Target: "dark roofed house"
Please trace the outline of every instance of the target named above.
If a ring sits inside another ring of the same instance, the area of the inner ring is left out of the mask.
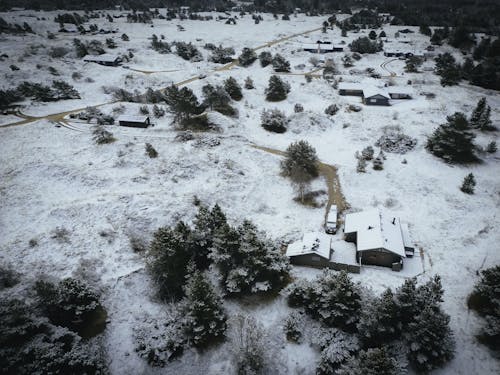
[[[359,84],[353,83],[346,83],[342,82],[338,84],[339,95],[346,96],[357,96],[362,97],[363,95],[363,86]]]
[[[383,266],[392,268],[393,271],[400,271],[403,266],[403,259],[407,257],[412,257],[414,252],[414,248],[409,239],[408,227],[400,222],[400,218],[376,209],[357,213],[347,214],[345,218],[345,225],[344,230],[345,240],[356,243],[356,257],[359,263],[363,264]]]
[[[84,63],[85,62],[91,62],[107,66],[118,66],[122,61],[121,57],[115,55],[107,54],[103,54],[101,55],[88,55],[83,58]]]
[[[151,125],[149,116],[129,116],[123,115],[118,118],[118,121],[120,126],[133,127],[146,128]]]
[[[385,90],[374,88],[370,88],[366,89],[363,89],[363,101],[365,105],[370,105],[389,106],[390,104],[389,99],[390,101],[390,96],[389,94],[385,92]]]

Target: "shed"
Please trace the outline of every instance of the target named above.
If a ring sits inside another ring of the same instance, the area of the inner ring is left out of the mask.
[[[149,116],[127,116],[123,115],[118,118],[119,125],[122,126],[133,127],[146,128],[151,125]]]
[[[400,89],[393,87],[389,87],[388,93],[391,99],[412,99],[412,94],[408,91]]]
[[[389,106],[390,95],[384,90],[376,88],[364,88],[363,91],[363,101],[365,105],[370,105]]]
[[[357,213],[347,214],[345,218],[345,225],[344,232],[346,241],[352,242],[356,243],[356,258],[361,263],[389,267],[398,272],[403,267],[403,260],[407,255],[406,246],[410,252],[411,247],[407,233],[403,234],[407,227],[403,228],[399,218],[389,213],[377,209]]]
[[[331,254],[332,250],[331,245],[331,237],[321,232],[304,233],[302,240],[289,244],[287,248],[286,255],[290,258],[290,262],[296,265],[309,266],[319,268],[329,267]]]
[[[324,53],[333,52],[333,45],[329,43],[323,43],[317,42],[319,43],[304,43],[301,48],[305,51],[315,53]]]
[[[353,83],[346,83],[342,82],[338,84],[339,95],[346,96],[357,96],[362,97],[363,95],[363,86],[359,84]]]
[[[101,55],[88,55],[83,58],[84,63],[85,62],[93,62],[101,65],[110,66],[118,66],[122,61],[121,57],[115,55],[107,54],[103,54]]]

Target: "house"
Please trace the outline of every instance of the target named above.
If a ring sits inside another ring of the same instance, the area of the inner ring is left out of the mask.
[[[363,86],[359,84],[351,83],[346,83],[342,82],[338,84],[339,95],[346,96],[358,96],[362,97],[363,95]]]
[[[123,115],[118,118],[119,125],[122,126],[133,127],[146,128],[151,125],[149,116],[127,116]]]
[[[414,248],[410,242],[408,230],[407,226],[401,223],[399,218],[389,213],[377,209],[345,215],[344,240],[356,243],[356,259],[361,264],[375,265],[389,267],[394,271],[400,271],[403,266],[403,259],[407,257],[412,257],[414,252]]]
[[[295,265],[319,268],[328,268],[336,270],[343,270],[353,273],[360,273],[360,265],[357,263],[354,249],[349,246],[353,245],[343,241],[333,241],[333,237],[321,232],[304,233],[302,240],[289,244],[285,255],[289,257],[291,263]]]
[[[304,43],[302,46],[302,50],[313,53],[321,53],[342,52],[345,48],[341,45],[335,45],[330,42],[323,42],[319,41],[315,43]]]
[[[391,99],[390,95],[386,91],[382,89],[374,88],[364,88],[363,91],[363,104],[368,105],[389,106],[390,104],[389,100]]]
[[[388,93],[391,99],[412,99],[412,95],[409,91],[403,90],[399,88],[392,86],[391,85],[388,89]]]
[[[122,61],[121,57],[115,55],[107,54],[104,54],[100,55],[86,55],[83,59],[84,62],[93,62],[101,65],[110,66],[118,66]]]

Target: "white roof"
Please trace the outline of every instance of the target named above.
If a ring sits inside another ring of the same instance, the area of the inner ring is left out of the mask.
[[[286,254],[288,257],[304,255],[309,254],[316,254],[326,259],[330,260],[330,253],[331,237],[321,232],[311,232],[309,233],[305,233],[302,240],[289,244],[287,248]]]
[[[358,90],[362,91],[364,86],[359,83],[341,82],[338,85],[338,89],[341,90]]]
[[[327,216],[327,222],[336,223],[337,219],[337,207],[336,205],[332,205]]]
[[[400,219],[393,215],[376,209],[357,213],[347,214],[345,218],[345,226],[344,233],[350,233],[357,232],[357,251],[363,251],[377,249],[381,248],[401,256],[405,258],[405,253],[403,236]]]
[[[133,122],[141,123],[145,123],[149,117],[147,116],[134,116],[126,115],[122,115],[118,117],[118,121]]]
[[[371,97],[376,95],[380,95],[385,97],[388,99],[390,99],[390,97],[386,90],[374,87],[363,88],[363,96],[366,98]]]
[[[103,54],[101,55],[86,55],[83,59],[84,61],[93,62],[113,62],[115,61],[120,57],[115,55],[109,54]]]
[[[301,46],[303,46],[303,49],[313,49],[318,50],[316,49],[325,50],[333,50],[334,46],[333,44],[317,43],[305,43]]]
[[[414,246],[411,240],[411,237],[410,237],[408,225],[405,223],[401,223],[401,229],[403,240],[404,246],[407,247],[413,248]]]

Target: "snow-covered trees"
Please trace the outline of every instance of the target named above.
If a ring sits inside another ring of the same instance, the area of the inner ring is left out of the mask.
[[[287,95],[290,91],[290,85],[286,82],[282,80],[276,75],[272,75],[269,80],[269,84],[265,91],[266,96],[266,100],[275,102],[285,100],[287,97]]]
[[[461,191],[467,194],[473,194],[476,183],[474,176],[472,173],[469,173],[464,179],[462,184],[460,188]]]
[[[355,336],[347,334],[337,329],[333,329],[322,329],[315,337],[314,341],[320,346],[321,352],[320,360],[316,371],[317,375],[325,375],[336,374],[339,369],[344,363],[353,361],[354,356],[359,350],[358,340]]]
[[[346,330],[353,330],[358,320],[361,307],[361,290],[359,285],[353,283],[345,271],[337,272],[329,270],[325,270],[313,282],[303,282],[291,286],[289,290],[291,298],[289,296],[289,303],[303,307],[309,315],[330,327],[337,327]],[[302,294],[302,298],[296,298],[298,293]],[[299,291],[294,290],[298,286]]]
[[[230,105],[231,97],[223,86],[219,85],[214,86],[210,84],[208,84],[202,87],[203,99],[203,105],[207,107],[211,110],[214,110],[228,116],[232,116],[236,114],[236,110]]]
[[[177,42],[175,43],[176,51],[177,55],[186,60],[193,62],[198,62],[203,60],[203,58],[201,54],[197,48],[190,42],[190,43],[181,42]]]
[[[253,49],[246,47],[242,49],[242,51],[240,56],[238,57],[239,65],[243,66],[244,67],[250,66],[256,59],[257,61],[257,56]]]
[[[234,48],[230,47],[224,47],[220,45],[218,46],[220,47],[215,47],[212,51],[212,55],[210,56],[208,60],[215,63],[224,64],[231,62],[232,62],[232,57],[235,53],[235,52]]]
[[[214,237],[212,251],[210,256],[220,272],[221,285],[228,294],[238,295],[272,291],[282,287],[288,275],[289,269],[288,259],[280,253],[276,245],[264,237],[262,233],[258,232],[256,226],[249,221],[245,221],[238,227],[232,227],[226,224],[217,230]]]
[[[464,163],[477,161],[477,157],[474,153],[475,147],[473,140],[476,136],[470,130],[469,124],[464,114],[457,111],[455,114],[447,117],[447,123],[440,125],[428,138],[426,146],[427,150],[436,156],[441,158],[450,163]]]
[[[151,48],[161,54],[166,54],[171,52],[171,48],[169,44],[166,42],[162,40],[160,40],[156,34],[153,34],[151,38]]]
[[[154,158],[158,157],[158,153],[154,147],[149,143],[146,143],[145,145],[145,149],[146,153],[150,158]]]
[[[302,322],[302,317],[298,312],[293,312],[288,315],[283,325],[283,329],[286,336],[287,340],[292,342],[299,343],[302,337],[301,327],[300,326]]]
[[[76,332],[82,333],[91,325],[96,324],[96,319],[101,321],[101,331],[105,328],[105,323],[103,319],[99,319],[99,317],[106,317],[106,313],[99,301],[98,295],[91,290],[87,285],[80,281],[72,278],[67,278],[56,284],[46,281],[38,281],[35,285],[35,290],[38,297],[38,302],[44,313],[54,325],[62,326]]]
[[[240,101],[243,97],[241,86],[238,83],[233,77],[228,77],[224,82],[224,88],[231,98],[232,99],[236,101]]]
[[[217,230],[218,230],[227,223],[226,216],[218,204],[215,204],[212,209],[210,209],[204,205],[200,205],[199,209],[194,221],[194,229],[193,233],[195,250],[194,251],[194,259],[195,263],[199,269],[204,269],[208,268],[210,261],[208,256],[213,244],[213,239]]]
[[[381,170],[383,169],[384,157],[381,150],[378,156],[374,159],[373,160],[373,169],[376,170]]]
[[[283,56],[279,54],[275,54],[275,55],[272,59],[272,65],[275,72],[289,72],[290,70],[290,64]]]
[[[485,323],[478,335],[479,341],[487,345],[493,350],[500,351],[500,290],[498,286],[500,285],[500,265],[487,269],[481,272],[481,277],[468,299],[468,307],[476,311],[485,319]]]
[[[486,98],[484,97],[478,101],[477,105],[472,114],[470,120],[470,127],[483,130],[494,130],[491,119],[491,106],[487,105]]]
[[[498,149],[496,141],[493,141],[489,142],[486,148],[486,152],[493,154],[497,152]]]
[[[331,104],[324,110],[325,114],[332,116],[336,114],[339,110],[339,107],[335,104]]]
[[[184,330],[191,343],[196,347],[204,347],[213,342],[219,340],[223,337],[227,327],[226,322],[227,318],[222,306],[222,300],[215,292],[211,284],[201,272],[198,271],[190,276],[185,291],[186,296],[184,300],[182,309],[184,318],[183,320]]]
[[[278,133],[282,133],[286,132],[287,128],[288,120],[284,112],[283,112],[278,109],[265,109],[261,114],[261,126],[265,129],[269,131]]]
[[[271,53],[267,51],[264,51],[259,54],[259,60],[262,67],[265,67],[271,64],[273,60],[272,54]]]
[[[382,50],[383,45],[381,41],[378,42],[370,40],[370,38],[366,37],[361,37],[351,42],[353,43],[350,44],[350,48],[352,52],[363,53],[368,53],[370,54],[378,52]]]
[[[361,351],[357,357],[341,367],[341,369],[335,373],[341,375],[396,375],[400,373],[395,359],[389,355],[385,348],[375,348],[365,351]]]
[[[188,271],[188,265],[192,259],[193,255],[193,250],[191,246],[191,230],[184,222],[179,222],[174,229],[166,227],[160,228],[156,231],[148,253],[148,267],[154,281],[158,290],[158,295],[164,299],[169,299],[178,300],[183,296],[184,292],[183,288]]]
[[[266,366],[267,359],[266,342],[265,332],[263,328],[253,317],[238,315],[232,319],[232,326],[231,345],[233,357],[233,361],[235,365],[237,374],[245,375],[260,374]]]
[[[455,59],[449,52],[444,53],[435,58],[436,64],[435,70],[437,75],[441,76],[441,86],[452,86],[458,84],[461,79],[461,73],[460,68]]]
[[[95,126],[92,133],[93,135],[93,139],[95,143],[99,145],[112,143],[116,140],[111,132],[105,130],[103,126]]]
[[[174,114],[176,121],[184,121],[188,119],[193,115],[201,113],[202,109],[199,104],[196,96],[190,88],[184,87],[180,89],[174,85],[172,85],[165,89],[165,100],[168,106],[170,111]]]

